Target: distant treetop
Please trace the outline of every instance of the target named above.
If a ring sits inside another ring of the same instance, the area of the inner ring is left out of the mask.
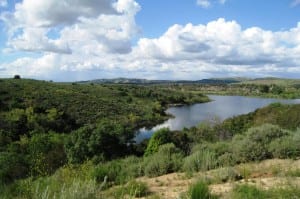
[[[14,79],[21,79],[21,76],[19,75],[14,75]]]

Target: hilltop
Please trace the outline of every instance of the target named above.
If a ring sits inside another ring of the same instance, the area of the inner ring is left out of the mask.
[[[231,84],[235,83],[246,84],[264,84],[269,85],[273,84],[278,85],[287,85],[292,86],[290,85],[300,84],[300,80],[298,79],[289,79],[270,77],[260,78],[256,78],[250,79],[252,78],[238,77],[230,77],[226,78],[212,78],[197,80],[151,80],[147,79],[129,78],[123,78],[103,79],[99,79],[84,81],[80,81],[76,83],[91,83],[108,84],[106,83],[115,84]]]

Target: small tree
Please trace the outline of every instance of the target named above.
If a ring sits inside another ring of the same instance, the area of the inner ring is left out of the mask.
[[[14,79],[21,79],[21,76],[19,75],[14,75]]]

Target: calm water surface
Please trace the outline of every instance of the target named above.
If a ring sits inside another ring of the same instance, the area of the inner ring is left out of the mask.
[[[206,103],[201,103],[192,105],[188,105],[180,107],[172,107],[166,110],[167,113],[172,115],[175,117],[169,119],[163,123],[154,127],[151,129],[147,129],[143,128],[139,130],[135,139],[138,142],[146,138],[150,138],[153,133],[160,128],[167,127],[171,130],[181,130],[186,127],[188,128],[196,125],[203,121],[212,120],[210,119],[218,118],[219,120],[223,120],[230,117],[251,112],[257,109],[268,105],[271,103],[278,102],[286,104],[296,104],[300,103],[300,99],[292,100],[286,100],[266,98],[259,98],[236,96],[228,96],[208,95],[213,101]]]

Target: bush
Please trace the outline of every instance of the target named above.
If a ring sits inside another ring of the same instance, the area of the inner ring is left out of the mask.
[[[144,155],[147,156],[151,155],[158,151],[158,150],[161,144],[162,145],[171,142],[170,130],[167,128],[162,128],[154,133],[150,139],[148,144]]]
[[[115,123],[111,121],[105,121],[107,120],[101,122],[96,125],[88,125],[81,128],[73,132],[65,146],[67,151],[68,159],[71,163],[81,163],[88,159],[94,158],[98,156],[104,157],[104,159],[108,160],[116,158],[122,156],[127,153],[127,144],[132,137],[133,133],[130,128],[128,128],[119,123]]]
[[[67,161],[66,153],[65,152],[63,142],[64,137],[61,135],[52,133],[50,134],[36,134],[30,138],[28,145],[28,156],[31,172],[31,174],[35,176],[38,175],[47,175],[52,173],[58,168],[66,163]]]
[[[202,149],[204,150],[197,151],[192,154],[184,159],[184,163],[183,167],[184,171],[189,172],[193,172],[204,171],[209,170],[215,168],[217,164],[216,157],[215,153],[209,150]]]
[[[233,151],[236,156],[236,160],[239,162],[243,162],[256,161],[267,159],[272,157],[272,152],[271,154],[268,148],[269,148],[269,143],[278,138],[280,138],[289,134],[289,132],[281,129],[280,127],[274,125],[268,124],[264,124],[263,126],[250,128],[246,133],[245,136],[238,135],[234,137],[232,145],[233,147]]]
[[[133,180],[134,181],[130,181],[127,185],[126,187],[127,191],[127,195],[128,194],[131,196],[138,197],[142,197],[146,196],[148,192],[148,188],[146,184],[147,183],[140,182]]]
[[[209,142],[216,141],[218,138],[217,131],[214,127],[214,125],[212,122],[208,121],[204,122],[202,122],[196,127],[192,127],[189,132],[188,135],[191,140],[196,143],[202,142],[205,141],[211,141]]]
[[[200,181],[190,187],[189,192],[189,198],[192,199],[210,199],[217,198],[217,197],[212,195],[209,190],[207,183],[203,182],[204,181]]]
[[[106,163],[98,164],[93,170],[91,174],[92,178],[96,180],[96,182],[101,183],[103,182],[106,177],[107,183],[107,185],[118,184],[122,184],[128,182],[128,181],[140,176],[143,174],[142,167],[142,159],[132,156],[124,159],[111,161]]]
[[[11,152],[0,152],[0,184],[5,183],[9,183],[15,180],[16,179],[22,178],[27,176],[29,169],[29,167],[22,154],[19,154]]]
[[[19,75],[14,75],[14,79],[21,79],[21,76]]]
[[[288,136],[272,141],[269,146],[269,150],[272,154],[274,158],[296,158],[300,157],[300,144],[299,146],[300,140],[300,134],[298,133],[296,133],[292,136]]]
[[[145,174],[150,177],[160,176],[161,175],[177,171],[181,168],[183,155],[182,154],[180,150],[173,145],[175,144],[166,144],[159,147],[159,151],[156,153],[152,155],[145,158],[145,163],[144,161],[145,167]]]

